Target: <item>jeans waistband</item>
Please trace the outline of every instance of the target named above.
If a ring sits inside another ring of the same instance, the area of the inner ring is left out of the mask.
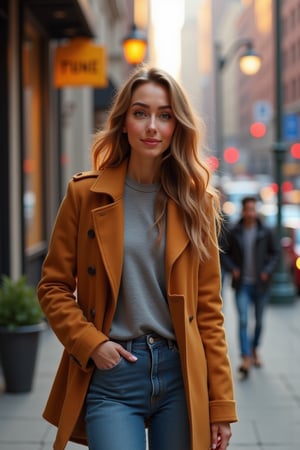
[[[112,339],[113,341],[118,343],[128,350],[128,351],[132,351],[131,350],[134,345],[143,346],[143,345],[148,348],[150,346],[158,344],[161,345],[166,345],[170,348],[178,347],[176,341],[157,335],[159,334],[154,333],[150,333],[128,340],[124,340]]]

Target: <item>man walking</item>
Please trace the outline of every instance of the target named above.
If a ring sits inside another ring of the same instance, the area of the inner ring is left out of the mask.
[[[275,269],[279,254],[278,248],[272,230],[265,226],[258,217],[255,197],[248,197],[242,199],[242,212],[240,221],[228,232],[226,245],[221,256],[222,265],[232,274],[232,286],[235,291],[235,299],[239,324],[239,340],[242,362],[239,368],[241,374],[245,379],[249,374],[251,364],[259,368],[262,364],[258,354],[258,350],[263,326],[263,316],[265,307],[268,301],[269,295],[271,276]],[[249,330],[250,305],[254,305],[254,330]]]

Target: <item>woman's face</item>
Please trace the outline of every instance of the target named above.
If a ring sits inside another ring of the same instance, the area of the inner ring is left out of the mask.
[[[171,109],[168,92],[166,88],[158,84],[151,82],[147,82],[138,86],[133,93],[129,109],[126,115],[123,131],[128,134],[128,140],[131,147],[131,157],[149,158],[153,159],[160,158],[163,153],[170,145],[176,124],[176,120]]]

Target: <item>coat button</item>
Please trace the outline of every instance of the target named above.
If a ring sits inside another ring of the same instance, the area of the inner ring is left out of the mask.
[[[90,238],[94,238],[95,237],[95,233],[93,229],[89,229],[88,232],[88,237]]]
[[[194,318],[194,316],[190,316],[189,318],[189,322],[192,322]]]
[[[93,275],[92,276],[96,274],[96,268],[93,266],[89,266],[87,270],[89,275]]]

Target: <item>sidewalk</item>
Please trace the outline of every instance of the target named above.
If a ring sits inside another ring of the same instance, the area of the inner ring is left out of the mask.
[[[236,333],[236,320],[231,288],[226,286],[224,298],[224,309],[230,354],[235,382],[236,399],[238,406],[239,422],[232,426],[233,435],[231,440],[230,449],[235,450],[294,450],[300,448],[300,303],[299,299],[292,305],[269,305],[266,316],[265,329],[261,354],[265,365],[260,369],[253,369],[248,379],[240,382],[236,368],[239,363]],[[28,394],[7,394],[3,392],[3,384],[0,376],[0,450],[51,450],[56,429],[40,418],[60,358],[61,346],[49,329],[43,333],[33,391]],[[87,447],[69,443],[66,450],[83,450]]]

